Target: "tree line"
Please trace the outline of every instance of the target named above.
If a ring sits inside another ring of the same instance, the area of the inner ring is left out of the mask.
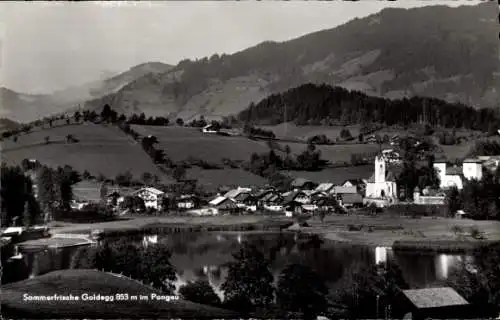
[[[481,220],[500,220],[500,199],[498,195],[500,194],[500,169],[497,168],[494,173],[493,173],[486,169],[483,170],[483,178],[480,180],[471,180],[465,182],[462,190],[459,190],[455,187],[451,188],[447,193],[446,202],[450,216],[454,216],[458,210],[462,210],[471,218]]]
[[[2,225],[12,225],[16,226],[23,225],[28,227],[40,222],[43,220],[48,221],[53,214],[57,211],[69,211],[72,198],[72,190],[71,185],[80,180],[78,173],[69,166],[59,167],[55,169],[40,165],[33,164],[26,159],[21,166],[9,166],[3,163],[1,173],[1,217]],[[36,190],[34,189],[32,178],[27,174],[31,171],[36,181]]]
[[[422,122],[424,118],[430,126],[440,126],[448,128],[464,128],[483,131],[495,131],[500,125],[500,120],[493,109],[483,109],[477,110],[459,103],[452,103],[433,98],[416,97],[393,100],[370,96],[357,91],[350,91],[343,88],[325,85],[305,84],[282,93],[271,95],[256,104],[252,103],[247,109],[239,113],[237,117],[239,121],[275,124],[292,121],[299,125],[327,125],[340,122],[344,124],[360,124],[372,122],[387,125],[408,125]]]

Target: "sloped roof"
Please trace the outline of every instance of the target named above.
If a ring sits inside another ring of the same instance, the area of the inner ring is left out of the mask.
[[[465,163],[479,163],[483,162],[479,159],[473,158],[468,158],[463,161]]]
[[[348,182],[349,182],[353,185],[356,186],[361,185],[365,183],[366,182],[362,180],[364,179],[349,179],[345,181],[341,184],[343,185]]]
[[[240,193],[232,199],[239,201],[244,201],[252,197],[250,193],[248,192],[242,192]]]
[[[229,191],[225,194],[224,193],[224,197],[228,198],[232,198],[231,199],[236,197],[241,193],[247,193],[251,192],[251,189],[249,188],[237,188]]]
[[[218,205],[222,203],[227,200],[229,199],[223,196],[219,196],[209,202],[210,205]]]
[[[420,309],[462,305],[468,305],[469,303],[453,289],[449,287],[442,287],[440,288],[427,288],[423,289],[403,290],[403,294],[407,297],[414,306]]]
[[[294,187],[301,187],[308,183],[313,182],[309,180],[304,178],[296,178],[291,182],[291,186]]]
[[[297,196],[301,195],[307,195],[302,191],[296,191],[288,193],[287,193],[286,197],[284,194],[284,197],[283,202],[286,203],[293,202]]]
[[[151,193],[155,195],[160,195],[164,194],[164,192],[160,190],[153,187],[144,187],[134,192],[134,193],[138,193],[142,191],[145,191]]]
[[[335,186],[334,185],[333,183],[322,183],[318,185],[318,187],[314,190],[320,192],[324,192],[328,191]]]

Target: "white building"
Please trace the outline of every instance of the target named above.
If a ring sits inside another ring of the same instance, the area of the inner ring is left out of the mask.
[[[457,187],[460,191],[463,187],[465,180],[473,180],[471,179],[482,180],[482,161],[478,159],[465,159],[461,167],[455,167],[447,168],[446,162],[435,162],[433,165],[439,177],[440,181],[440,188],[445,189],[453,187]]]
[[[375,171],[371,178],[367,181],[365,195],[367,198],[378,199],[386,199],[394,201],[398,198],[396,179],[393,173],[387,170],[387,159],[381,154],[376,156],[374,166],[375,164]]]
[[[162,208],[162,201],[165,194],[164,192],[155,188],[151,187],[146,187],[140,189],[133,193],[133,195],[137,196],[143,200],[146,208],[152,208],[156,210],[161,210]]]

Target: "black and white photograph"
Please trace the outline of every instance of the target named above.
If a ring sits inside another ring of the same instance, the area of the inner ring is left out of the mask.
[[[495,1],[442,0],[358,1],[268,1],[45,1],[0,3],[0,279],[0,314],[2,319],[289,319],[318,320],[355,319],[500,319],[500,5]]]

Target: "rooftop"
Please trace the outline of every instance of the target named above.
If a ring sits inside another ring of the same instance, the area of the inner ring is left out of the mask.
[[[442,287],[440,288],[427,288],[423,289],[403,290],[403,294],[407,297],[414,306],[420,309],[429,308],[433,308],[449,306],[468,305],[469,303],[453,289],[449,287]]]

